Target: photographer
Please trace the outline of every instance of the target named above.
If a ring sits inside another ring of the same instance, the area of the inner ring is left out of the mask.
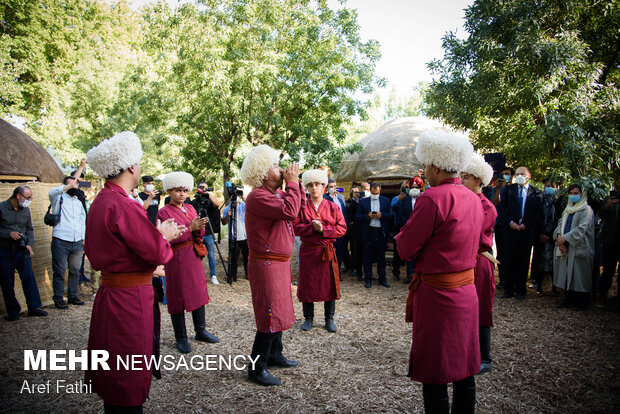
[[[64,283],[65,271],[68,265],[69,272],[67,292],[68,303],[80,306],[85,304],[78,298],[78,280],[83,254],[83,242],[85,233],[86,213],[86,207],[79,196],[79,192],[84,193],[78,188],[81,181],[80,174],[87,162],[83,159],[79,169],[74,174],[63,179],[63,185],[52,189],[48,194],[51,204],[60,214],[60,221],[53,227],[51,249],[52,256],[54,303],[57,309],[67,309],[68,305],[64,301]]]
[[[152,176],[146,175],[142,177],[142,181],[144,189],[144,191],[138,194],[139,199],[143,201],[143,206],[147,211],[148,216],[149,220],[154,226],[156,223],[156,217],[159,209],[160,199],[160,195],[159,191],[155,189],[153,182],[154,181]]]
[[[242,190],[238,190],[237,195],[238,201],[234,201],[225,207],[222,214],[222,224],[229,224],[229,238],[234,234],[235,236],[235,245],[231,257],[229,270],[233,281],[237,281],[237,265],[240,251],[243,255],[243,266],[245,276],[247,280],[247,273],[248,255],[249,253],[245,228],[245,204]],[[231,224],[228,223],[232,215],[232,205],[236,205],[236,226],[233,231]]]
[[[210,225],[207,225],[205,229],[204,243],[207,248],[211,283],[215,285],[219,284],[216,274],[215,242],[214,238],[215,234],[220,232],[219,202],[213,193],[213,188],[209,188],[208,182],[202,181],[198,184],[196,194],[192,204],[196,211],[200,217],[208,217]]]
[[[33,254],[32,246],[34,242],[34,235],[31,216],[29,208],[32,198],[32,190],[27,186],[19,186],[14,189],[12,197],[0,204],[0,283],[9,321],[15,321],[19,319],[20,305],[15,296],[14,288],[15,270],[19,272],[23,290],[28,306],[28,316],[46,316],[47,312],[40,310],[42,304],[32,268],[31,258]]]

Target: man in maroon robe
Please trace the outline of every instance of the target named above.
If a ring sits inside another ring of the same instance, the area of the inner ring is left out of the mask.
[[[480,354],[478,332],[478,302],[474,279],[474,270],[479,244],[483,218],[482,206],[478,197],[461,184],[458,173],[469,164],[473,151],[472,145],[463,137],[440,131],[426,131],[419,138],[416,148],[417,159],[425,166],[425,175],[432,187],[418,197],[413,213],[397,237],[397,247],[402,260],[416,260],[416,272],[411,280],[407,308],[406,320],[413,323],[412,345],[410,354],[409,371],[412,380],[423,382],[424,403],[426,412],[447,414],[450,410],[446,383],[454,382],[453,403],[453,412],[473,412],[475,404],[475,381],[473,376],[480,371]]]
[[[170,172],[162,180],[163,186],[170,198],[170,203],[157,212],[157,218],[161,221],[172,219],[177,223],[184,225],[190,230],[170,244],[174,252],[174,257],[165,265],[167,306],[173,326],[177,349],[184,354],[192,351],[187,336],[184,311],[191,312],[195,331],[195,339],[202,342],[215,343],[219,342],[218,338],[206,330],[205,305],[209,303],[209,298],[204,267],[201,259],[198,255],[199,250],[206,250],[203,239],[208,218],[200,218],[191,204],[185,203],[188,192],[192,191],[194,181],[192,176],[185,172]]]
[[[314,315],[314,302],[324,302],[325,326],[328,332],[336,332],[337,328],[333,321],[335,310],[335,301],[340,299],[340,289],[339,266],[334,241],[346,234],[347,228],[346,221],[337,203],[328,201],[323,196],[328,179],[325,170],[307,170],[302,176],[302,180],[305,187],[309,192],[310,198],[300,210],[299,216],[294,225],[295,234],[300,236],[302,242],[299,253],[299,272],[297,296],[302,303],[305,321],[301,329],[307,332],[312,327]]]
[[[479,306],[479,334],[481,357],[480,373],[490,372],[492,367],[490,335],[492,325],[493,306],[495,291],[494,262],[497,262],[490,253],[493,245],[493,230],[497,216],[497,212],[494,205],[482,192],[482,187],[489,183],[493,175],[493,169],[480,155],[474,154],[470,163],[461,174],[463,184],[480,198],[484,213],[483,230],[480,241],[475,270],[475,284],[478,296]]]
[[[269,373],[267,366],[293,367],[299,364],[295,361],[289,360],[282,355],[282,332],[289,329],[296,321],[293,305],[291,287],[290,256],[294,241],[294,235],[292,221],[297,218],[302,202],[303,192],[298,176],[299,168],[294,162],[285,170],[279,167],[279,153],[267,145],[260,145],[251,149],[245,159],[240,172],[242,181],[254,188],[247,198],[245,218],[247,239],[249,248],[248,271],[257,330],[251,354],[253,360],[258,357],[257,362],[249,367],[248,379],[264,386],[281,384],[280,380]],[[286,191],[281,191],[282,183],[286,181]]]
[[[152,274],[158,265],[168,262],[174,256],[169,242],[179,237],[186,229],[171,220],[153,226],[141,205],[129,198],[128,193],[138,185],[140,175],[141,145],[137,136],[131,132],[122,132],[104,141],[87,153],[89,166],[100,176],[106,178],[105,186],[92,203],[86,227],[84,250],[93,268],[101,271],[101,284],[96,296],[92,312],[88,345],[88,350],[106,350],[109,354],[110,370],[86,371],[86,381],[91,382],[92,388],[104,401],[104,413],[142,413],[142,404],[148,399],[152,375],[160,376],[151,369],[130,370],[118,369],[117,356],[124,359],[133,355],[142,355],[146,358],[159,355],[159,310],[152,284]]]

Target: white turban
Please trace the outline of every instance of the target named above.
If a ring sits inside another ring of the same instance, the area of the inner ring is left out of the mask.
[[[306,170],[302,175],[302,182],[305,187],[310,183],[322,183],[325,187],[328,182],[327,174],[325,170],[318,169]]]
[[[485,186],[489,184],[493,176],[493,169],[484,159],[481,155],[477,154],[473,154],[470,164],[462,172],[466,172],[482,180],[482,185]]]
[[[139,164],[143,155],[140,141],[135,133],[129,131],[125,131],[117,134],[110,138],[103,141],[98,145],[87,152],[87,158],[88,164],[98,176],[105,178],[113,177],[130,167]]]
[[[425,165],[433,165],[445,171],[452,172],[461,172],[469,163],[473,153],[473,146],[465,137],[451,133],[434,130],[427,130],[420,135],[416,147],[416,155],[419,161]]]
[[[261,187],[264,179],[267,177],[269,171],[274,165],[279,163],[279,152],[267,145],[259,145],[251,149],[246,156],[240,171],[241,180],[246,184],[254,188]]]
[[[191,174],[184,172],[170,172],[163,177],[162,182],[164,190],[165,191],[176,188],[185,188],[190,192],[193,188],[194,184],[194,180]]]

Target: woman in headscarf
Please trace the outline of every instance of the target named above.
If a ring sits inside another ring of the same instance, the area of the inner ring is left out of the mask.
[[[554,259],[554,285],[564,290],[565,294],[564,300],[557,306],[562,307],[569,307],[574,306],[579,309],[584,309],[588,307],[589,296],[592,291],[592,272],[595,240],[594,235],[594,217],[593,210],[587,205],[587,195],[578,184],[573,184],[567,188],[569,200],[558,225],[553,234],[556,244]]]
[[[191,312],[197,340],[204,342],[215,343],[220,340],[205,329],[205,306],[209,301],[205,272],[201,258],[205,256],[206,249],[202,243],[202,238],[207,218],[200,218],[191,204],[184,203],[188,193],[192,191],[194,181],[192,176],[185,172],[171,172],[164,177],[163,182],[164,189],[170,197],[171,201],[157,213],[157,219],[163,222],[168,219],[173,218],[177,223],[185,225],[190,230],[171,244],[174,255],[171,261],[165,264],[166,284],[166,295],[168,307],[174,329],[177,349],[184,354],[192,351],[187,337],[184,312]]]

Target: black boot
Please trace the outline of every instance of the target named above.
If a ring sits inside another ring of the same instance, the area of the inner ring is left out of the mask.
[[[303,309],[303,313],[305,320],[301,327],[301,330],[305,331],[309,331],[312,327],[313,325],[314,309],[314,303],[312,302],[303,302],[302,305]]]
[[[479,326],[479,336],[481,356],[481,361],[480,374],[486,373],[492,370],[492,361],[490,349],[491,349],[491,328],[486,326]]]
[[[280,380],[276,378],[267,371],[267,363],[273,341],[277,338],[275,333],[265,333],[257,332],[255,338],[252,350],[251,357],[252,360],[256,360],[253,368],[251,363],[248,367],[248,376],[249,380],[264,386],[281,385]]]
[[[276,336],[272,343],[271,347],[270,354],[268,361],[268,367],[283,367],[285,368],[294,367],[298,365],[297,361],[287,359],[282,353],[283,349],[282,340],[282,331],[275,333]]]
[[[452,414],[473,414],[475,410],[476,395],[475,390],[475,380],[473,376],[469,376],[464,379],[457,382],[453,383],[453,391]]]
[[[187,353],[191,352],[191,347],[188,341],[186,330],[185,319],[184,313],[180,313],[178,314],[172,314],[170,315],[175,335],[177,349],[182,353]]]
[[[205,309],[204,305],[199,308],[192,311],[192,317],[196,334],[195,338],[199,341],[211,343],[216,343],[220,340],[214,335],[208,332],[205,328],[206,324],[205,319]]]
[[[324,301],[325,323],[325,327],[327,331],[331,333],[336,332],[337,328],[333,321],[333,319],[335,312],[335,301]]]
[[[425,412],[427,414],[449,414],[449,402],[446,384],[429,384],[423,383],[423,396]]]

